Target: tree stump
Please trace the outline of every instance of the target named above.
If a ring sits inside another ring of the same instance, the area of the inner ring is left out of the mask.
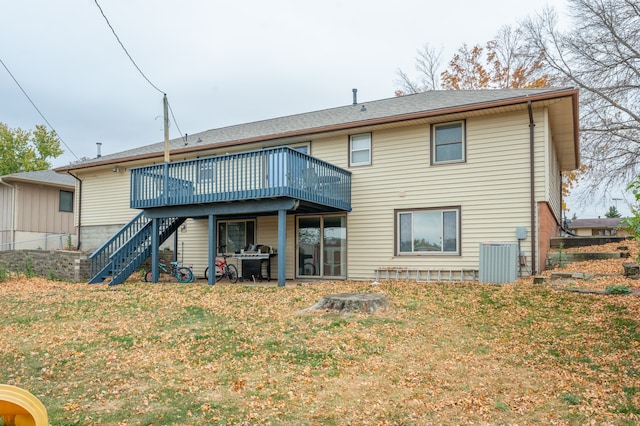
[[[312,306],[301,311],[302,312],[313,310],[335,310],[341,312],[351,312],[374,313],[379,309],[389,307],[389,303],[385,294],[377,293],[342,293],[323,297],[319,302]]]

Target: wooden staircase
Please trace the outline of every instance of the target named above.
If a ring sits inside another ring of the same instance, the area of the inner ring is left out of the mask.
[[[150,257],[152,250],[153,231],[152,220],[148,218],[141,212],[106,242],[89,257],[91,275],[90,284],[101,283],[110,278],[109,285],[121,284]],[[183,217],[175,218],[159,219],[159,227],[158,244],[162,244],[169,236],[173,234],[186,219]]]

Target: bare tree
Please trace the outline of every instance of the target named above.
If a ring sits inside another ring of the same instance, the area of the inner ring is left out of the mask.
[[[396,92],[396,96],[418,93],[430,90],[437,90],[440,86],[439,78],[443,49],[437,50],[427,43],[422,48],[418,50],[415,67],[418,74],[418,80],[413,80],[404,72],[400,69],[397,70],[398,78],[395,83],[401,87]]]
[[[544,72],[542,64],[542,54],[530,55],[530,50],[525,40],[522,29],[509,26],[500,28],[494,39],[483,45],[470,46],[463,44],[454,54],[446,69],[441,70],[443,49],[438,50],[426,43],[418,52],[415,67],[418,77],[414,80],[400,68],[397,72],[399,77],[396,81],[400,88],[396,91],[396,95],[411,94],[437,89],[460,90],[548,87],[551,82],[550,76]]]
[[[502,26],[494,39],[487,43],[487,62],[492,68],[491,79],[494,85],[499,88],[536,88],[547,87],[553,84],[553,79],[544,69],[543,62],[544,56],[542,50],[534,51],[529,49],[523,29],[520,27]]]
[[[534,52],[544,52],[544,64],[562,83],[580,88],[580,118],[582,138],[582,155],[591,184],[591,190],[604,190],[631,182],[640,170],[640,77],[640,5],[637,0],[568,0],[571,20],[570,30],[563,32],[558,29],[557,13],[548,7],[542,14],[524,21],[523,27],[528,35]]]

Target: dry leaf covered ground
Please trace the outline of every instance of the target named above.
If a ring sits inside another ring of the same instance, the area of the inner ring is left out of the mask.
[[[627,253],[629,257],[625,258],[606,260],[595,260],[580,262],[571,262],[560,265],[557,264],[554,269],[546,271],[542,274],[548,278],[555,272],[569,272],[595,275],[586,279],[575,279],[552,282],[553,281],[547,281],[551,284],[557,287],[574,288],[582,288],[596,290],[604,290],[610,286],[625,286],[635,293],[640,295],[640,279],[625,277],[623,263],[633,262],[637,263],[639,247],[636,241],[627,240],[623,242],[616,242],[600,245],[596,245],[572,248],[564,250],[566,252],[572,252],[595,253],[601,252],[618,253]]]
[[[530,278],[510,284],[384,282],[376,287],[367,282],[329,282],[281,288],[266,286],[128,283],[111,288],[101,285],[59,283],[35,278],[17,278],[0,284],[0,382],[24,387],[43,400],[53,425],[394,425],[595,424],[628,425],[640,423],[640,297],[587,295],[554,290],[550,285],[533,285]],[[372,315],[323,312],[299,313],[326,295],[344,292],[383,292],[391,300],[392,308]]]

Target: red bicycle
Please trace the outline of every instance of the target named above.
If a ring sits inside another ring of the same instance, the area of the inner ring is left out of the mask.
[[[229,282],[234,283],[238,282],[238,272],[236,266],[227,262],[227,257],[225,253],[223,253],[221,261],[216,257],[215,264],[215,278],[216,282],[221,281],[224,277],[228,278]],[[208,273],[209,267],[207,267],[204,273],[205,279],[208,279]]]

